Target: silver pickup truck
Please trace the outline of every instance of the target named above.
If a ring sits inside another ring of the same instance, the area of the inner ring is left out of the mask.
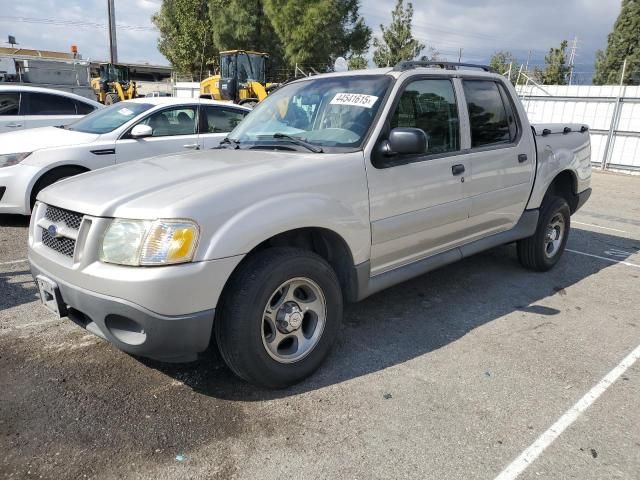
[[[323,361],[340,332],[343,301],[357,301],[390,286],[484,250],[515,241],[520,262],[530,270],[547,271],[559,261],[567,241],[571,217],[590,196],[590,137],[586,125],[531,125],[512,85],[499,75],[466,65],[406,62],[392,68],[319,75],[289,83],[260,103],[217,149],[143,160],[91,172],[58,183],[41,192],[30,224],[29,259],[44,305],[129,353],[172,362],[191,361],[215,339],[226,363],[237,375],[254,384],[273,388],[286,387],[310,375]]]

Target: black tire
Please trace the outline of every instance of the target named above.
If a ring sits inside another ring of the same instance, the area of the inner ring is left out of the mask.
[[[570,218],[571,214],[569,205],[564,198],[553,196],[548,196],[544,201],[541,209],[537,227],[535,233],[530,237],[517,242],[517,247],[518,259],[523,266],[532,270],[543,272],[548,271],[554,267],[561,257],[565,249],[570,230]],[[564,223],[561,240],[558,246],[553,249],[553,252],[549,252],[549,243],[547,240],[547,230],[551,223],[557,216],[561,216]]]
[[[341,326],[343,307],[342,291],[335,272],[323,258],[309,251],[293,248],[270,248],[256,253],[246,259],[233,274],[225,288],[216,315],[214,329],[219,350],[225,362],[234,373],[251,384],[268,388],[282,388],[290,386],[309,376],[321,365],[334,343]],[[317,342],[307,355],[293,363],[282,363],[272,358],[263,342],[264,311],[279,286],[286,282],[299,277],[309,278],[320,288],[325,300],[326,316],[324,327]]]
[[[33,209],[37,196],[41,190],[63,179],[86,172],[87,170],[77,167],[59,167],[51,171],[44,174],[35,184],[31,192],[30,201],[30,208]]]
[[[119,98],[117,94],[113,93],[108,93],[105,98],[105,105],[111,105],[118,102],[119,100]]]

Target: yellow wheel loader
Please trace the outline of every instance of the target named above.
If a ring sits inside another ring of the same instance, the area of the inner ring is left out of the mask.
[[[226,100],[251,107],[266,98],[269,92],[276,88],[279,84],[266,84],[266,75],[268,54],[259,52],[240,50],[220,51],[220,74],[209,77],[201,82],[200,93],[201,97],[219,100]]]
[[[108,63],[104,63],[99,65],[99,77],[91,79],[91,84],[94,91],[99,102],[108,105],[121,101],[136,98],[137,92],[135,81],[129,80],[129,69],[125,66]]]

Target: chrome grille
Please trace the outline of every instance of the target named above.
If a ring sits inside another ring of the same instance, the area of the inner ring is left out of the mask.
[[[67,225],[70,229],[78,230],[84,216],[78,213],[52,206],[48,206],[45,215],[46,219],[56,223],[63,223]]]
[[[42,232],[42,243],[46,246],[64,255],[69,257],[73,257],[75,248],[76,241],[73,239],[65,237],[61,237],[57,238],[52,236],[47,230],[43,229]]]

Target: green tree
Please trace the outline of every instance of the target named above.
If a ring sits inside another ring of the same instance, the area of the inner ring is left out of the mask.
[[[511,68],[511,82],[515,85],[518,80],[518,76],[521,66],[516,57],[509,51],[497,51],[491,57],[489,65],[493,70],[500,74],[507,75]],[[519,83],[525,83],[524,77],[522,77]]]
[[[404,60],[411,60],[418,56],[426,46],[413,38],[412,31],[413,5],[409,1],[405,9],[404,0],[397,0],[396,6],[392,12],[391,24],[387,28],[381,24],[382,39],[374,39],[373,44],[375,49],[373,59],[375,64],[379,67],[384,67],[393,66]]]
[[[211,38],[211,24],[208,9],[208,0],[163,0],[160,10],[152,17],[152,21],[161,33],[158,42],[158,49],[169,61],[176,71],[183,74],[190,74],[192,78],[199,79],[200,72],[205,70],[205,64],[217,56],[217,49]]]
[[[368,48],[371,36],[371,30],[365,23],[359,12],[360,0],[264,0],[264,10],[282,46],[285,60],[291,66],[297,64],[317,68],[328,67],[337,56],[347,56],[351,52],[365,52]]]
[[[213,42],[221,51],[238,49],[264,52],[270,54],[270,70],[279,70],[283,64],[283,49],[280,41],[273,28],[269,19],[264,13],[264,0],[210,0],[209,8]],[[217,66],[217,58],[213,63]]]
[[[356,70],[365,69],[368,67],[368,63],[365,57],[361,54],[354,54],[349,58],[348,62],[349,70]]]
[[[623,0],[621,12],[615,22],[613,30],[608,37],[608,44],[605,52],[598,51],[596,57],[595,71],[593,82],[598,85],[611,84],[618,84],[621,78],[624,61],[627,60],[627,66],[623,83],[627,85],[640,85],[640,0]]]
[[[569,42],[563,39],[559,48],[551,48],[545,58],[545,66],[544,70],[536,68],[534,75],[540,83],[548,85],[566,85],[568,75],[570,72],[570,68],[566,63],[566,50]]]

